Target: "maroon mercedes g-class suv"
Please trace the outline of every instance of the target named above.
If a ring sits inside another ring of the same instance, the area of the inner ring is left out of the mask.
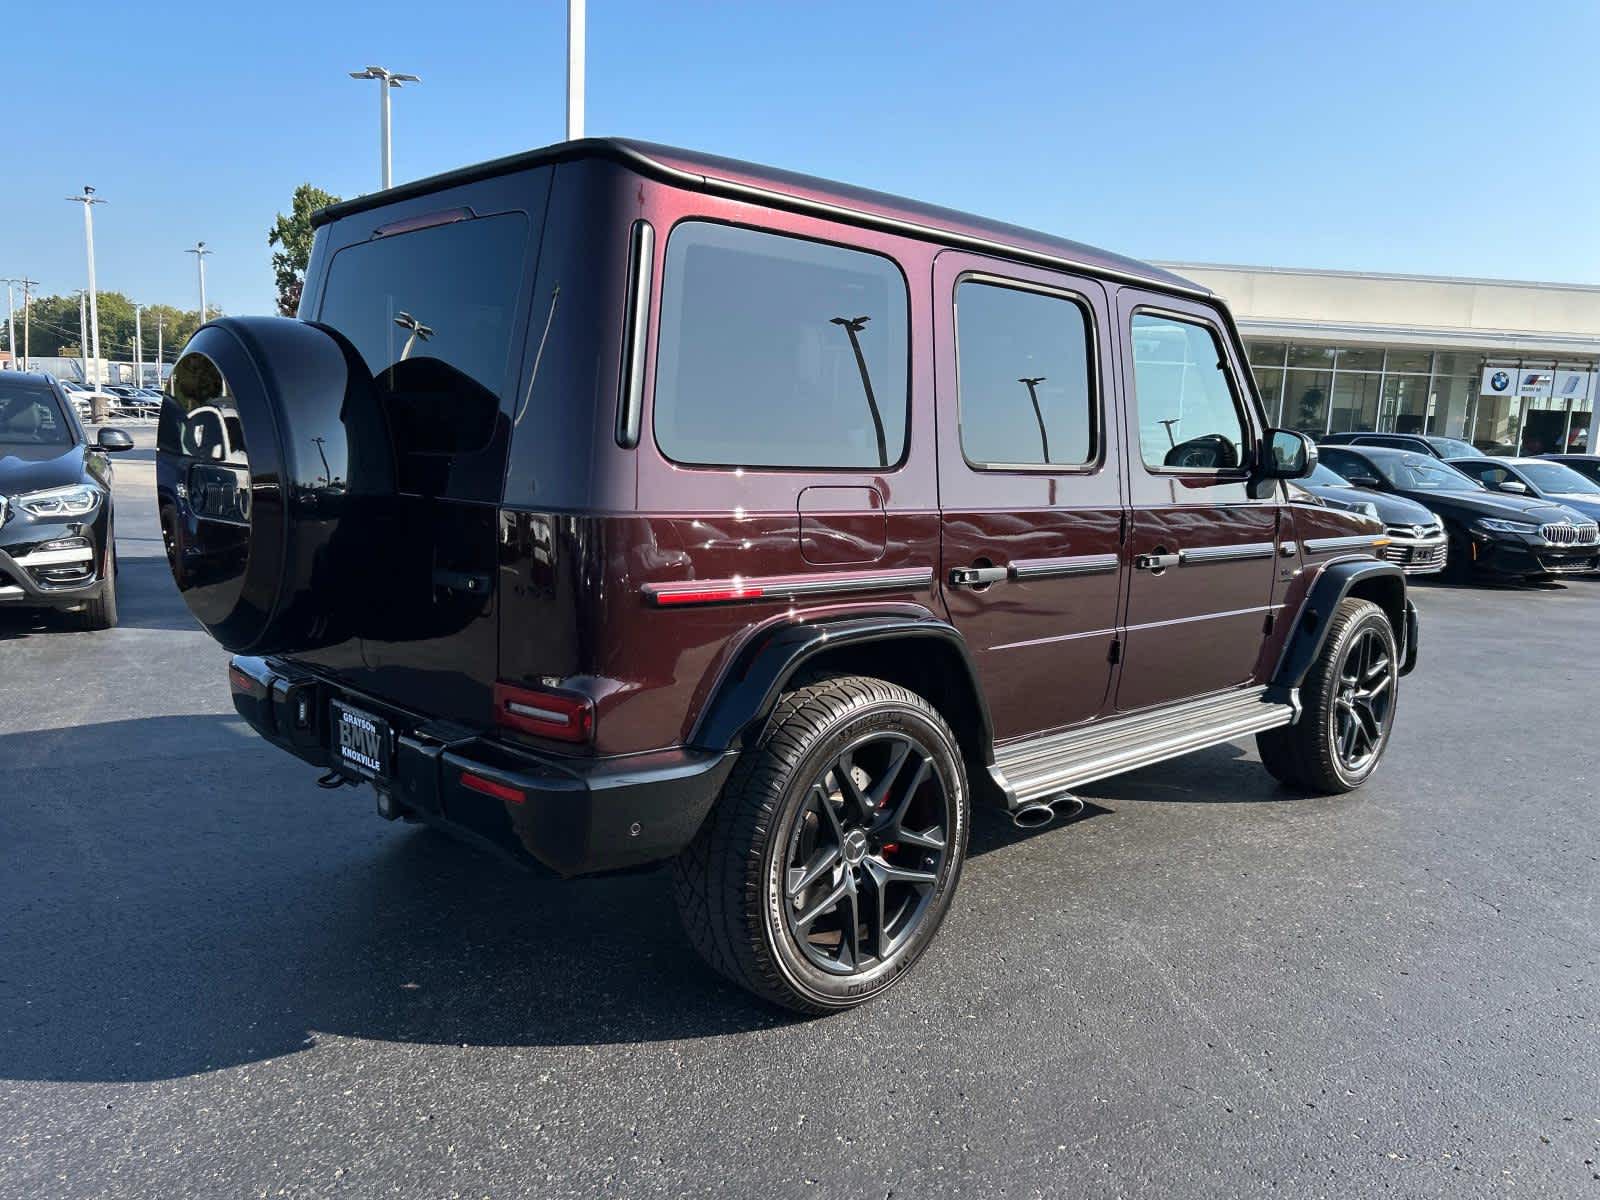
[[[325,771],[322,782],[369,781],[383,816],[418,818],[576,875],[669,860],[688,936],[716,969],[770,1000],[807,1012],[838,1010],[883,992],[920,956],[941,923],[960,877],[972,803],[985,800],[1037,824],[1078,784],[1254,733],[1267,769],[1295,788],[1338,792],[1363,783],[1382,756],[1418,639],[1401,569],[1379,558],[1382,528],[1360,515],[1292,499],[1283,481],[1307,474],[1317,452],[1303,435],[1267,428],[1234,324],[1218,299],[1180,277],[1065,240],[816,179],[652,145],[593,139],[559,145],[337,204],[322,214],[299,319],[221,318],[199,330],[175,369],[159,428],[158,496],[174,577],[196,617],[234,656],[229,672],[236,707],[261,735]]]

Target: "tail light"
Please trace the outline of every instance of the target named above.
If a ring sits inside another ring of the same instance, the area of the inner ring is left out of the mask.
[[[495,723],[500,726],[535,736],[577,743],[591,741],[594,731],[594,706],[590,697],[578,693],[554,689],[532,688],[497,682],[494,688]]]

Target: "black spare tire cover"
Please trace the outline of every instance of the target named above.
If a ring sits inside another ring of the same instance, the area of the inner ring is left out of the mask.
[[[327,327],[290,318],[219,318],[197,331],[173,369],[158,428],[157,479],[163,524],[175,580],[191,612],[216,640],[233,652],[257,654],[284,653],[330,645],[351,636],[361,609],[356,583],[375,579],[394,491],[393,452],[370,374],[349,340]]]

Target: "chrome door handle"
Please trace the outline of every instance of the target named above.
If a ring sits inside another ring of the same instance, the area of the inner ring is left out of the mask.
[[[1133,565],[1139,570],[1158,571],[1173,567],[1179,566],[1182,560],[1181,553],[1164,553],[1160,554],[1140,554],[1135,556]]]
[[[1006,580],[1009,576],[1009,568],[1005,566],[990,566],[986,567],[961,567],[953,568],[950,573],[950,582],[952,586],[963,587],[980,587]]]

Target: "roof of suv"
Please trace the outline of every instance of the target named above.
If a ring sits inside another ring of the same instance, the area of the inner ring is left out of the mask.
[[[1211,295],[1208,289],[1165,270],[1123,256],[1041,232],[868,189],[714,155],[626,139],[592,138],[556,144],[433,176],[329,206],[314,214],[313,223],[319,226],[354,213],[471,182],[557,162],[603,157],[665,183],[977,250],[1202,297]]]

